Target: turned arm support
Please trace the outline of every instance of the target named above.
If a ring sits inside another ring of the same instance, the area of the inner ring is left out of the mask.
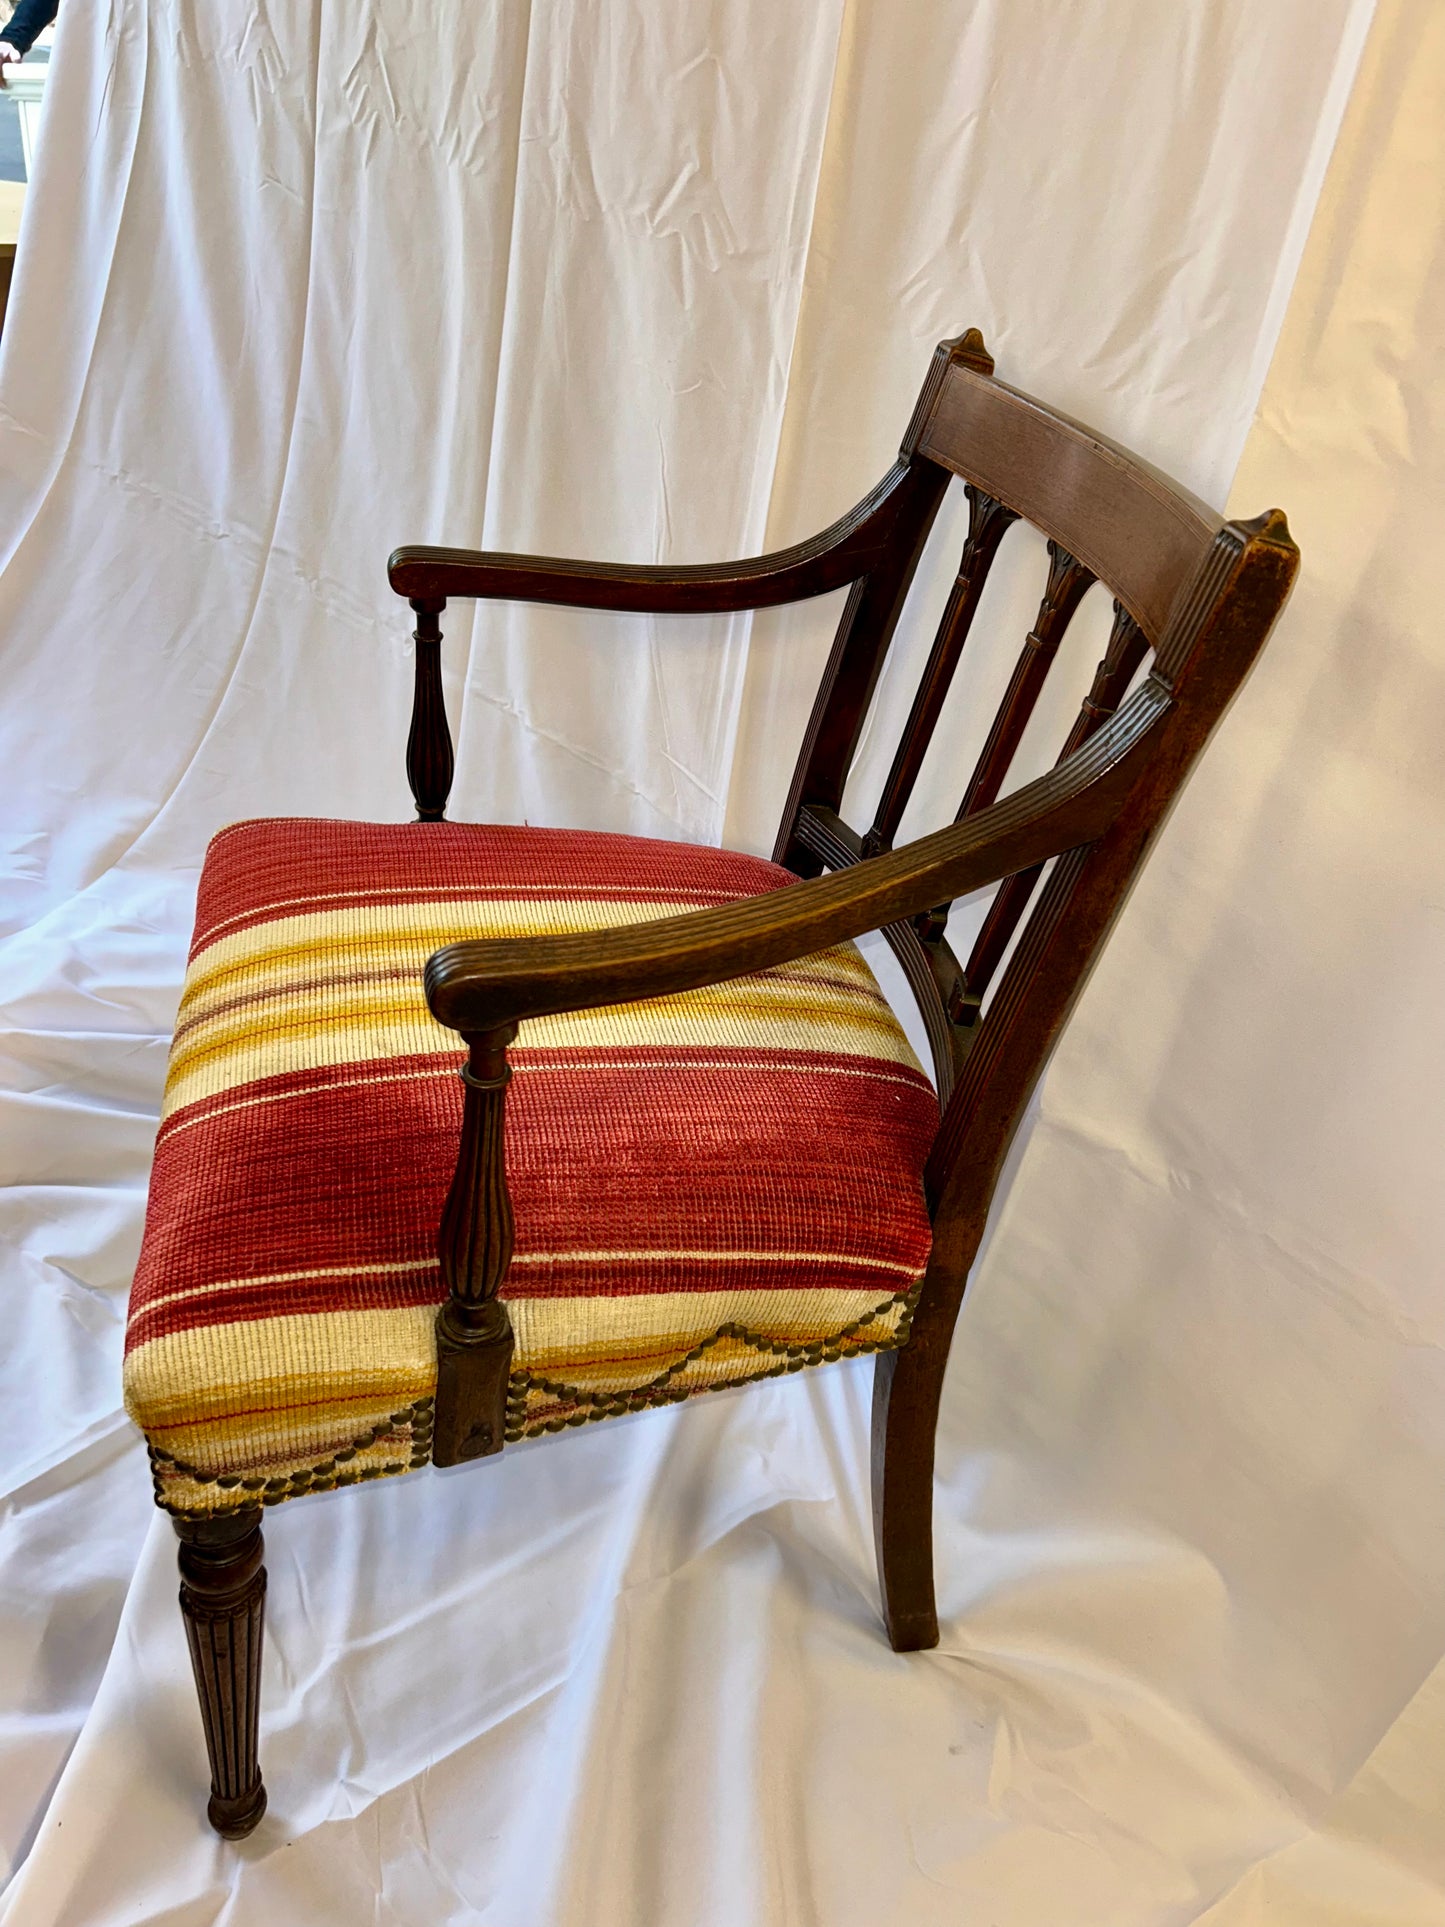
[[[877,561],[897,513],[899,493],[909,471],[900,461],[865,498],[824,532],[790,548],[740,561],[690,566],[623,565],[424,546],[404,546],[393,552],[387,567],[394,592],[439,610],[447,598],[505,599],[636,612],[707,613],[766,607],[823,594],[856,580]]]
[[[1168,706],[1168,691],[1152,681],[1143,686],[1109,725],[1050,773],[985,811],[898,849],[828,875],[714,909],[576,935],[470,941],[439,949],[426,963],[427,1000],[439,1022],[471,1035],[532,1017],[674,994],[793,960],[956,898],[1104,834],[1135,776],[1141,741]]]
[[[516,1025],[504,1024],[466,1037],[470,1054],[460,1073],[464,1092],[462,1130],[457,1164],[443,1212],[438,1241],[440,1268],[449,1292],[436,1317],[438,1368],[432,1451],[434,1462],[447,1466],[502,1450],[513,1339],[509,1317],[496,1295],[508,1269],[513,1243],[513,1215],[505,1177],[503,1120],[506,1091],[511,1075],[505,1054]]]

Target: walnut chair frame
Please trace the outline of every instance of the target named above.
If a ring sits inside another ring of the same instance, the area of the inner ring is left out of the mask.
[[[799,877],[797,886],[728,906],[594,933],[456,943],[429,958],[424,985],[432,1013],[466,1043],[464,1114],[457,1166],[438,1232],[446,1299],[438,1315],[433,1461],[441,1466],[497,1453],[508,1434],[512,1331],[502,1297],[513,1238],[503,1150],[508,1045],[523,1019],[679,993],[787,962],[880,928],[900,961],[925,1022],[943,1115],[925,1173],[933,1251],[906,1344],[875,1359],[872,1471],[876,1550],[887,1636],[899,1651],[937,1642],[932,1543],[933,1441],[950,1341],[997,1178],[1026,1102],[1166,811],[1271,630],[1300,560],[1281,512],[1229,523],[1125,451],[999,381],[977,330],[939,345],[894,467],[860,504],[818,537],[774,554],[717,567],[631,567],[427,547],[401,547],[389,559],[390,584],[416,611],[416,682],[406,768],[421,820],[443,819],[454,767],[440,671],[441,616],[450,597],[518,600],[637,612],[719,612],[765,607],[850,588],[787,799],[774,857]],[[181,1596],[212,1769],[211,1824],[230,1838],[250,1832],[266,1807],[256,1750],[264,1577],[259,1507],[205,1519],[179,1519]],[[900,848],[893,846],[1004,531],[1021,517],[1048,536],[1050,570],[1038,614],[952,824]],[[966,484],[970,518],[960,566],[871,825],[861,834],[840,818],[844,787],[905,596],[946,489],[956,477]],[[1110,643],[1055,768],[999,801],[1001,788],[1068,621],[1095,580],[1116,597]],[[944,932],[952,900],[990,885],[998,890],[966,963],[954,956]]]

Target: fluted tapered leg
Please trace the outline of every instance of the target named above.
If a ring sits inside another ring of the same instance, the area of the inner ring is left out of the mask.
[[[267,1808],[258,1761],[259,1687],[266,1582],[260,1508],[250,1508],[203,1519],[176,1519],[181,1577],[180,1600],[198,1692],[211,1772],[212,1790],[207,1812],[212,1826],[225,1838],[238,1839],[253,1831]]]

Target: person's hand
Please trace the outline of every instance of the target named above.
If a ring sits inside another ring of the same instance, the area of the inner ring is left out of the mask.
[[[22,59],[21,53],[12,45],[6,41],[0,40],[0,90],[6,89],[7,84],[5,70],[6,66],[11,63],[20,63]]]

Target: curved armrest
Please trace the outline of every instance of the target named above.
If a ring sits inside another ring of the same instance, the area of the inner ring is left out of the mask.
[[[1100,837],[1113,820],[1135,777],[1142,741],[1170,705],[1168,689],[1151,677],[1099,733],[1054,770],[993,807],[904,847],[857,863],[848,869],[718,908],[577,935],[470,941],[446,947],[431,955],[424,974],[428,1001],[437,1020],[467,1035],[506,1029],[522,1019],[673,994],[780,964],[911,916]]]
[[[898,494],[910,472],[902,461],[859,504],[821,534],[787,549],[735,562],[680,567],[622,565],[423,546],[398,547],[389,558],[388,575],[393,590],[415,602],[443,602],[449,597],[515,600],[637,612],[702,613],[765,607],[823,594],[864,576],[879,558],[896,516]]]

